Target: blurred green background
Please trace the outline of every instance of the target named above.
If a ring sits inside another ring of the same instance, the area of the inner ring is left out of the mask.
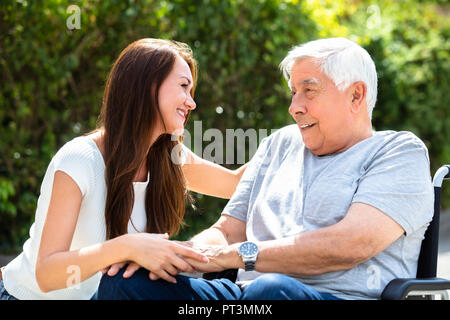
[[[421,138],[429,149],[432,173],[443,163],[450,163],[450,113],[449,6],[447,1],[359,1],[325,1],[235,0],[229,1],[207,0],[168,1],[152,0],[107,1],[9,0],[0,3],[0,252],[11,253],[21,249],[33,220],[41,182],[51,158],[64,143],[95,128],[106,77],[117,55],[131,42],[143,37],[166,38],[186,42],[191,46],[201,68],[196,96],[197,108],[192,114],[187,130],[192,130],[193,121],[202,120],[202,129],[219,128],[224,134],[227,128],[275,129],[293,123],[287,111],[289,104],[289,90],[277,66],[292,46],[311,40],[324,37],[344,36],[357,42],[368,50],[376,64],[379,77],[378,102],[373,114],[373,125],[376,130],[410,130]],[[194,194],[197,209],[188,208],[186,219],[187,225],[177,237],[183,240],[216,221],[227,201]],[[68,5],[77,5],[79,9],[79,27],[71,30],[76,21]],[[450,207],[450,186],[444,189],[444,207]]]

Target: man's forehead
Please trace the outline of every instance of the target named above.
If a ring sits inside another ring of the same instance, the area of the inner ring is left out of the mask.
[[[294,85],[298,86],[314,84],[312,85],[319,85],[320,83],[319,79],[315,77],[308,77],[300,79],[292,79],[292,77],[291,77],[288,82],[288,83],[291,88],[294,81]]]
[[[320,83],[319,79],[318,79],[314,77],[310,77],[312,78],[308,78],[297,82],[299,84],[305,85],[308,84],[318,84]]]

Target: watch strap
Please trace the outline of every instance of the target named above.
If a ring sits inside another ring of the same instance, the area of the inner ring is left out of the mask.
[[[253,261],[249,260],[251,261],[246,261],[244,262],[245,266],[245,271],[251,271],[255,270],[255,261]]]

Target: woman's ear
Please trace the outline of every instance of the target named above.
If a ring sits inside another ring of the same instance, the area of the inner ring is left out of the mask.
[[[366,104],[366,96],[367,88],[365,83],[361,81],[357,81],[359,82],[355,82],[352,86],[351,93],[351,102],[352,108],[351,108],[353,112],[358,113],[363,108],[365,111],[367,107]]]

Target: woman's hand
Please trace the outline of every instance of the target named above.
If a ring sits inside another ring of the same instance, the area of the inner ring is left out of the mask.
[[[126,265],[128,265],[127,268],[123,274],[123,278],[128,278],[132,276],[140,267],[139,265],[134,262],[130,261],[125,261],[123,262],[119,262],[101,270],[102,274],[108,273],[107,274],[112,277],[116,275],[119,271],[121,269]],[[168,234],[166,233],[164,234],[154,234],[159,236],[163,239],[168,239]]]
[[[130,277],[141,266],[150,271],[149,278],[153,280],[160,278],[173,283],[177,283],[175,277],[180,271],[185,272],[195,272],[194,268],[185,260],[189,259],[200,265],[209,262],[206,256],[195,249],[184,246],[177,242],[168,240],[167,234],[162,235],[160,234],[138,233],[136,234],[128,234],[126,241],[130,249],[129,262],[124,262],[111,266],[108,271],[108,275],[115,275],[125,264],[129,263],[127,269],[124,274],[124,277]]]
[[[104,274],[106,273],[110,276],[115,276],[121,268],[122,269],[125,265],[129,264],[128,265],[123,275],[124,278],[128,278],[132,276],[140,267],[139,265],[133,262],[127,261],[126,262],[122,262],[114,264],[100,271]]]

